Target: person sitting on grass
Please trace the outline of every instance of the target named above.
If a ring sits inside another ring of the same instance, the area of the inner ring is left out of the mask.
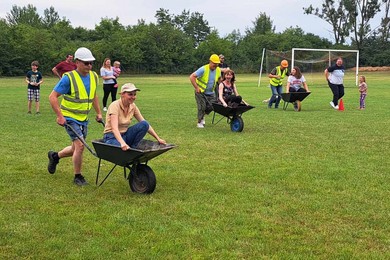
[[[223,77],[222,81],[219,85],[218,92],[218,98],[220,103],[225,107],[229,106],[234,108],[241,104],[242,100],[242,98],[239,94],[237,90],[237,88],[235,84],[235,74],[233,70],[227,69],[224,74]]]
[[[147,132],[157,140],[159,144],[166,144],[166,141],[160,138],[154,130],[143,117],[138,108],[134,102],[136,98],[137,92],[141,90],[137,88],[131,83],[126,83],[121,87],[120,98],[109,105],[106,116],[106,120],[103,139],[104,143],[120,146],[123,151],[125,151],[131,148],[139,149],[138,146],[146,134]],[[137,119],[138,123],[130,126],[133,116]]]

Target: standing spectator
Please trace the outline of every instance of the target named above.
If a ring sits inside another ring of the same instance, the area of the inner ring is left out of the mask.
[[[229,69],[229,65],[226,63],[225,62],[225,56],[222,54],[219,55],[220,62],[219,66],[221,69],[221,77],[223,77],[223,75],[225,72],[225,71]]]
[[[220,62],[218,55],[212,54],[209,59],[209,63],[199,68],[191,74],[189,78],[195,90],[195,98],[197,105],[197,128],[204,128],[205,122],[204,116],[210,113],[213,109],[211,103],[213,101],[215,101],[215,86],[219,83],[221,76],[221,70],[218,66]]]
[[[64,148],[60,152],[49,151],[48,154],[49,161],[48,168],[49,173],[54,174],[60,159],[67,157],[72,157],[74,172],[74,184],[81,186],[88,184],[81,172],[82,168],[82,164],[84,147],[83,143],[77,137],[82,136],[85,140],[88,130],[88,115],[93,105],[97,114],[95,120],[102,121],[102,115],[100,110],[98,97],[96,91],[98,80],[98,75],[92,71],[92,64],[95,59],[90,50],[86,48],[82,47],[76,50],[75,54],[77,69],[66,73],[56,85],[50,95],[49,100],[53,110],[57,116],[56,122],[65,128],[72,141],[71,145]],[[63,96],[60,106],[58,98]],[[72,131],[70,127],[74,129],[77,135]]]
[[[360,100],[360,110],[364,110],[365,108],[365,100],[367,95],[367,91],[368,87],[366,83],[366,79],[365,76],[360,76],[359,80],[359,84]]]
[[[113,103],[116,99],[117,89],[117,87],[114,87],[116,83],[116,78],[114,75],[114,70],[112,66],[111,65],[111,61],[109,58],[105,58],[102,66],[100,70],[100,76],[102,77],[103,81],[103,88],[104,92],[103,101],[103,111],[107,111],[107,101],[110,94],[111,94],[111,98]]]
[[[31,70],[27,72],[26,79],[26,81],[28,85],[28,114],[31,114],[32,101],[35,99],[36,109],[36,114],[39,115],[40,113],[40,102],[39,104],[40,98],[40,84],[42,84],[43,80],[42,74],[38,71],[38,67],[39,65],[38,61],[33,61],[31,64]]]
[[[63,74],[70,71],[74,70],[77,68],[75,63],[73,61],[73,56],[72,54],[68,54],[66,57],[66,60],[59,63],[54,67],[52,68],[52,72],[61,79]]]
[[[113,68],[115,79],[114,78],[115,83],[114,87],[117,88],[118,88],[118,84],[117,79],[119,76],[121,72],[120,63],[119,61],[114,61],[113,66],[114,64]]]
[[[282,81],[288,73],[288,61],[286,60],[282,60],[280,66],[275,67],[268,76],[270,79],[270,84],[272,95],[268,103],[268,108],[271,108],[273,103],[275,103],[275,108],[278,108],[279,104],[281,100],[281,94],[283,89],[282,85]]]
[[[343,81],[345,72],[345,68],[343,64],[343,60],[340,56],[334,65],[329,67],[325,70],[325,76],[329,86],[333,94],[333,99],[330,103],[331,107],[332,107],[337,110],[339,109],[338,102],[344,95],[344,88]]]

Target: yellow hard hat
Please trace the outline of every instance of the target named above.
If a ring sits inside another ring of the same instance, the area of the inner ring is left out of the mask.
[[[281,62],[281,66],[286,67],[288,67],[288,61],[286,60],[282,60]]]
[[[218,55],[217,54],[213,54],[211,55],[209,60],[214,63],[219,64],[220,63],[220,59]]]

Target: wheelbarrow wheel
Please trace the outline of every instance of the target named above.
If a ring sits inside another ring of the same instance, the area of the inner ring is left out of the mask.
[[[150,194],[154,192],[156,185],[156,178],[154,173],[152,169],[148,166],[144,164],[138,164],[135,172],[133,171],[130,172],[129,180],[129,184],[132,191],[138,193]]]
[[[301,111],[301,101],[297,100],[296,102],[295,100],[294,109],[297,113],[298,112]]]
[[[242,118],[239,116],[237,116],[233,118],[230,124],[231,127],[231,131],[236,132],[240,132],[242,131],[244,127],[244,123]]]

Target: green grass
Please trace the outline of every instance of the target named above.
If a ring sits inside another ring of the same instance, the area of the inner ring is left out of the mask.
[[[72,167],[70,159],[62,159],[54,176],[47,173],[47,150],[58,150],[69,144],[68,135],[56,123],[47,98],[57,79],[45,77],[41,91],[41,116],[27,115],[26,87],[23,78],[1,78],[1,127],[3,138],[0,151],[1,174],[0,179],[0,259],[248,259],[271,258],[296,259],[372,258],[383,259],[390,257],[390,235],[389,214],[390,210],[389,141],[388,135],[390,98],[388,73],[366,73],[369,89],[366,111],[358,111],[359,95],[352,76],[346,81],[345,112],[335,111],[328,105],[332,95],[321,74],[311,76],[309,84],[312,93],[302,104],[302,112],[294,112],[291,105],[286,111],[267,108],[261,101],[271,95],[263,77],[261,87],[257,87],[257,75],[237,75],[238,90],[245,100],[257,108],[243,114],[245,126],[242,133],[232,133],[225,119],[213,126],[209,115],[205,129],[196,129],[196,108],[193,90],[187,76],[140,76],[122,77],[120,82],[131,81],[142,90],[136,102],[144,116],[152,125],[161,137],[178,147],[148,162],[157,175],[157,187],[152,195],[139,195],[131,192],[120,168],[116,169],[103,186],[97,188],[94,184],[98,160],[85,150],[83,173],[91,185],[80,188],[72,184]],[[89,126],[88,143],[102,136],[102,126],[92,121]],[[112,163],[104,162],[103,170],[111,169]],[[102,86],[98,92],[102,98]]]

